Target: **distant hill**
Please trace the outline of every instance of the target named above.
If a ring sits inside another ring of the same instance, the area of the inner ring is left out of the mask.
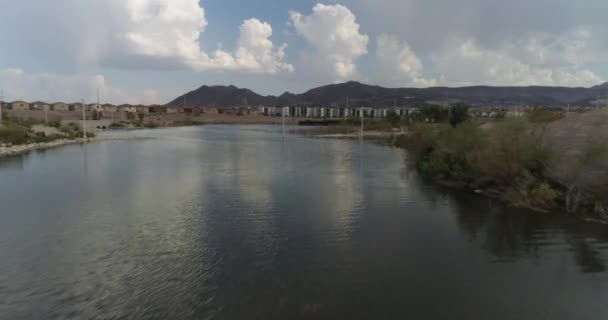
[[[273,105],[277,98],[273,96],[267,97],[262,96],[248,89],[244,89],[233,86],[203,86],[197,89],[179,97],[169,103],[168,105],[182,107],[180,106],[193,107],[206,106],[223,107],[247,105],[255,106],[262,105]]]
[[[442,103],[463,102],[474,105],[513,105],[522,103],[530,105],[545,106],[555,106],[568,104],[579,105],[589,105],[599,97],[605,98],[608,94],[608,83],[589,88],[553,87],[532,86],[524,87],[503,87],[477,86],[453,88],[447,87],[415,88],[388,88],[352,82],[328,85],[312,89],[301,94],[285,93],[280,96],[262,96],[248,89],[239,88],[232,86],[203,86],[177,98],[168,104],[174,106],[203,107],[262,106],[311,105],[343,106],[348,105],[352,107],[365,106],[391,106],[395,103],[400,106],[409,105],[413,106],[428,103]]]

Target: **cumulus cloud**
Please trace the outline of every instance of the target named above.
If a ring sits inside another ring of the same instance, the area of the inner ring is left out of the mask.
[[[284,62],[286,45],[275,46],[271,40],[272,28],[269,24],[255,19],[249,19],[241,25],[237,47],[234,52],[218,49],[210,53],[203,51],[199,43],[208,25],[204,9],[197,0],[122,0],[88,1],[58,0],[46,2],[22,0],[11,4],[4,20],[7,24],[17,26],[17,34],[10,30],[0,30],[0,35],[11,43],[17,42],[25,54],[38,55],[52,64],[76,62],[80,65],[139,69],[188,69],[198,71],[216,70],[274,74],[284,70],[292,71],[294,67]],[[50,33],[54,34],[52,39],[46,39]],[[22,41],[23,33],[29,41]]]
[[[374,66],[377,81],[381,84],[391,86],[403,86],[426,87],[437,85],[435,79],[425,79],[423,73],[423,64],[417,55],[406,41],[400,41],[396,35],[382,34],[377,38],[376,59],[376,63]]]
[[[103,75],[72,75],[48,73],[30,73],[18,68],[0,69],[0,83],[3,83],[4,96],[6,101],[17,100],[24,100],[28,101],[39,100],[49,102],[74,102],[79,101],[83,98],[89,102],[95,101],[97,88],[101,90],[105,102],[120,104],[124,103],[139,104],[151,104],[162,103],[164,98],[157,90],[149,88],[141,89],[118,88],[107,82]]]
[[[577,30],[560,35],[544,33],[530,33],[523,37],[516,39],[507,39],[497,48],[482,47],[475,39],[453,39],[441,50],[433,54],[432,60],[436,71],[441,74],[441,82],[450,85],[486,84],[491,85],[546,85],[569,86],[591,86],[602,82],[601,78],[592,71],[584,67],[590,58],[587,52],[589,45],[590,33],[584,30]]]
[[[367,53],[368,36],[359,32],[359,25],[354,14],[346,7],[341,5],[330,5],[316,4],[311,15],[306,16],[298,12],[290,12],[290,19],[297,34],[304,38],[315,51],[307,62],[317,64],[317,71],[326,70],[330,71],[330,76],[337,80],[346,80],[352,78],[356,73],[356,60]]]
[[[198,0],[126,0],[126,6],[128,19],[123,28],[117,35],[118,39],[125,43],[125,50],[116,52],[117,57],[121,55],[143,57],[153,60],[165,60],[169,65],[176,64],[182,64],[197,71],[214,70],[244,71],[256,73],[267,73],[274,74],[284,70],[293,72],[293,66],[284,62],[286,43],[276,48],[270,38],[272,34],[272,27],[267,23],[254,18],[244,21],[240,28],[240,35],[237,48],[233,54],[220,48],[209,54],[200,48],[198,41],[208,24],[204,10],[199,4]],[[130,64],[132,59],[126,59]]]
[[[240,28],[240,36],[238,42],[238,47],[234,55],[220,49],[216,50],[212,59],[203,59],[194,63],[194,67],[203,69],[207,68],[212,69],[243,70],[253,72],[274,74],[282,70],[292,72],[294,71],[294,67],[290,64],[284,63],[286,53],[287,43],[277,47],[269,40],[272,34],[272,28],[268,23],[260,21],[256,19],[250,19],[243,22]]]

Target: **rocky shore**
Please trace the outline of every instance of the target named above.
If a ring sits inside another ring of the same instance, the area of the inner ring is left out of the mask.
[[[97,137],[86,139],[82,138],[76,139],[62,139],[49,142],[45,143],[37,143],[18,145],[6,146],[8,145],[0,145],[0,158],[24,154],[36,150],[46,149],[58,147],[72,144],[91,143],[105,141],[130,140],[143,139],[145,138],[131,137]]]

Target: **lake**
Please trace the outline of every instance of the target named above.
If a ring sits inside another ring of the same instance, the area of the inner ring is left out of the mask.
[[[280,127],[264,126],[211,126],[111,133],[115,135],[137,135],[158,138],[138,141],[113,141],[68,146],[0,160],[0,319],[513,319],[608,319],[608,226],[584,222],[559,213],[543,214],[509,208],[482,197],[439,188],[422,180],[407,166],[405,151],[360,141],[315,139],[297,136],[283,136]]]

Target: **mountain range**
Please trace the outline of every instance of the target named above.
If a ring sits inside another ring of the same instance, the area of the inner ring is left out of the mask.
[[[180,96],[167,104],[172,106],[201,107],[265,106],[306,105],[343,106],[357,107],[362,106],[382,107],[395,105],[402,106],[414,106],[426,104],[446,104],[458,102],[462,102],[473,105],[508,105],[563,106],[569,104],[576,106],[588,106],[608,96],[608,83],[588,88],[578,87],[546,87],[542,86],[508,87],[477,86],[463,87],[398,88],[388,88],[351,81],[345,83],[328,85],[312,89],[300,94],[295,94],[287,92],[279,96],[262,96],[248,89],[231,86],[204,86]]]

